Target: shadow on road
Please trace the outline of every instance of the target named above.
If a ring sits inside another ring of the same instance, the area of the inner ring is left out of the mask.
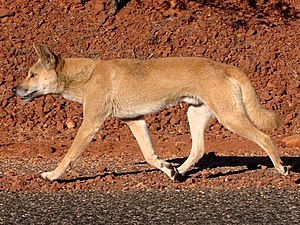
[[[138,174],[144,172],[149,172],[160,171],[157,169],[149,169],[145,170],[130,171],[122,172],[107,172],[100,174],[98,174],[90,176],[84,176],[78,177],[71,179],[63,179],[55,180],[59,183],[70,183],[78,181],[86,181],[95,179],[98,177],[103,178],[107,176],[111,176],[112,175],[116,177],[121,176],[134,174]]]
[[[237,170],[213,174],[209,174],[206,178],[213,178],[235,174],[239,174],[251,170],[257,170],[262,164],[270,168],[274,166],[268,156],[259,157],[257,156],[250,157],[242,156],[217,156],[212,152],[204,155],[203,157],[186,176],[178,178],[178,181],[183,182],[189,177],[189,175],[197,173],[202,170],[210,168],[227,167],[244,167],[244,168]],[[65,180],[59,180],[58,183],[69,183],[79,181],[77,180],[84,181],[94,179],[98,177],[102,178],[108,176],[121,176],[133,174],[138,174],[144,172],[149,172],[160,171],[157,169],[148,169],[146,170],[142,170],[119,172],[106,172],[102,174],[98,174],[93,176],[78,177],[73,179]],[[281,157],[284,163],[291,166],[291,171],[298,173],[300,173],[300,157]],[[171,163],[175,166],[182,164],[187,158],[186,157],[182,158],[177,158],[166,160]],[[144,161],[140,162],[135,163],[137,164],[148,164]],[[300,184],[300,179],[295,182]]]
[[[247,170],[252,170],[257,169],[259,165],[265,165],[269,167],[273,167],[273,165],[269,157],[265,156],[260,157],[256,156],[251,157],[245,156],[217,156],[213,153],[209,153],[204,155],[202,159],[195,165],[195,169],[191,170],[191,173],[200,171],[201,170],[209,168],[224,167],[230,167],[245,166],[249,169]],[[292,171],[299,173],[300,171],[300,157],[281,157],[281,158],[286,165],[291,165],[292,167]],[[168,160],[168,162],[181,165],[187,158],[185,157],[183,158],[179,158]]]

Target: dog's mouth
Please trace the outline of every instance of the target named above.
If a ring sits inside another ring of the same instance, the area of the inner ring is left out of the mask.
[[[29,94],[24,96],[20,96],[20,99],[23,101],[29,101],[33,99],[33,98],[37,96],[37,91],[34,91]]]

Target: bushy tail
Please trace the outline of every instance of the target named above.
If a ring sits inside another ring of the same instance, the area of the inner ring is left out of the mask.
[[[228,67],[227,69],[226,67],[226,72],[227,76],[232,78],[237,81],[241,89],[243,102],[245,106],[246,110],[247,113],[252,122],[260,129],[269,129],[276,128],[280,125],[280,120],[279,116],[272,111],[269,111],[263,108],[256,94],[254,89],[245,73],[242,72],[242,71],[235,67]]]

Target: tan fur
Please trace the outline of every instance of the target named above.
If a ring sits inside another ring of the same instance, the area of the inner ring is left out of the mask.
[[[259,101],[259,100],[256,96],[256,95],[255,91],[246,75],[241,76],[242,72],[238,69],[233,67],[230,67],[226,69],[226,76],[231,77],[237,81],[239,85],[242,90],[242,94],[243,102],[244,102],[247,113],[250,118],[257,127],[261,129],[266,129],[277,128],[280,124],[280,119],[278,115],[271,111],[269,111],[263,108]]]
[[[210,119],[214,116],[228,129],[255,142],[264,149],[271,159],[276,169],[283,174],[288,174],[288,168],[283,165],[270,137],[262,133],[256,128],[274,128],[278,126],[278,117],[272,112],[263,109],[246,75],[235,67],[200,58],[170,58],[146,60],[121,59],[115,60],[100,60],[80,58],[65,59],[55,54],[45,46],[34,46],[40,58],[31,68],[26,79],[13,90],[25,101],[29,101],[38,96],[49,94],[60,94],[66,98],[83,103],[84,120],[70,149],[58,167],[54,171],[42,173],[43,177],[52,181],[59,178],[80,155],[84,149],[97,133],[104,120],[110,116],[116,117],[126,122],[137,140],[147,162],[166,173],[171,179],[175,179],[178,175],[184,175],[204,155],[204,134],[205,128]],[[191,130],[192,140],[192,148],[188,159],[177,169],[170,164],[158,158],[155,153],[149,133],[143,115],[156,112],[162,109],[175,104],[183,100],[191,105],[188,111],[188,118]]]

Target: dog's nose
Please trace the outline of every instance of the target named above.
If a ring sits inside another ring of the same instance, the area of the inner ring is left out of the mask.
[[[17,90],[17,88],[15,87],[13,87],[12,90],[13,93],[15,94]]]

